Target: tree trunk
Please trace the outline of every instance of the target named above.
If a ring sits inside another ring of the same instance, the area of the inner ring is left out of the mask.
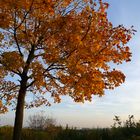
[[[21,88],[20,88],[18,97],[16,110],[15,117],[14,131],[13,134],[13,140],[21,140],[22,128],[23,122],[24,108],[25,97],[26,91],[26,89],[23,85],[23,88],[21,84]]]
[[[21,140],[22,128],[23,123],[24,107],[25,98],[27,87],[27,81],[29,77],[27,75],[30,64],[32,61],[34,57],[35,46],[33,45],[32,44],[31,50],[28,56],[25,66],[21,75],[21,79],[20,83],[21,83],[19,92],[17,102],[17,104],[15,118],[14,130],[13,135],[13,140]]]

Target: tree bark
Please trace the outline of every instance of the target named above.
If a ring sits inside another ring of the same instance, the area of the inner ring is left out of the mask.
[[[22,85],[26,85],[25,81],[24,84],[21,84],[21,88],[20,88],[18,96],[16,109],[15,118],[14,130],[13,135],[13,140],[21,140],[22,129],[23,121],[24,110],[24,106],[26,91],[26,87]]]
[[[14,131],[13,134],[13,140],[21,140],[22,128],[23,122],[24,110],[25,94],[26,96],[27,84],[28,77],[27,75],[30,63],[31,63],[34,57],[35,46],[33,44],[30,51],[30,52],[27,59],[26,64],[21,75],[21,79],[20,83],[21,83],[19,92],[17,102],[15,117]]]

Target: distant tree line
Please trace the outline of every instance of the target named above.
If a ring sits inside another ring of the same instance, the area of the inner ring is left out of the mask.
[[[115,116],[113,120],[115,120],[114,121],[113,125],[109,128],[103,128],[83,129],[70,128],[67,124],[66,127],[58,126],[55,119],[51,117],[46,117],[43,113],[39,113],[31,116],[29,116],[28,123],[29,128],[24,128],[22,134],[22,139],[25,140],[140,140],[140,121],[135,121],[134,115],[130,115],[127,117],[129,118],[124,121],[121,120],[120,116]],[[1,126],[0,129],[0,140],[11,140],[12,138],[12,133],[13,127],[7,126]]]

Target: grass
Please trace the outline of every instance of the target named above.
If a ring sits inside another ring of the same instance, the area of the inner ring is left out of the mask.
[[[40,131],[24,128],[23,131],[22,136],[22,140],[140,140],[140,128],[131,128],[123,127],[121,128],[112,128],[96,129],[80,130],[68,128],[69,129],[62,129],[56,132],[49,132],[46,130],[40,130]],[[5,127],[0,127],[0,140],[11,140],[12,138],[12,132],[13,128],[8,126],[3,126]]]
[[[66,128],[59,127],[55,127],[50,129],[42,130],[38,130],[26,128],[23,128],[22,135],[22,140],[140,140],[140,122],[134,122],[134,118],[133,116],[129,116],[128,121],[127,119],[123,125],[122,125],[121,121],[116,116],[116,121],[114,118],[115,123],[114,124],[111,128],[106,128],[100,129],[102,128],[86,129],[79,129],[66,127]],[[0,140],[12,140],[12,136],[13,128],[9,126],[2,126],[4,127],[0,127]]]

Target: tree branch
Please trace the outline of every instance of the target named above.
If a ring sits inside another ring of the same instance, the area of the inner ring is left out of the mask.
[[[85,34],[81,40],[82,41],[85,39],[89,31],[90,30],[92,17],[91,16],[87,17],[89,18],[89,21],[88,28]]]
[[[17,29],[21,26],[24,21],[31,10],[34,2],[34,0],[32,0],[29,10],[27,11],[20,23],[16,28]]]
[[[26,88],[28,88],[34,84],[35,82],[35,80],[33,80],[29,85],[28,84]]]
[[[17,32],[16,25],[16,20],[17,16],[16,13],[16,9],[15,11],[14,15],[15,13],[14,18],[14,30],[13,28],[14,34],[13,32],[14,36],[14,37],[16,44],[17,45],[20,56],[23,57],[23,55],[21,51],[19,43],[17,38],[17,34],[16,30]]]

